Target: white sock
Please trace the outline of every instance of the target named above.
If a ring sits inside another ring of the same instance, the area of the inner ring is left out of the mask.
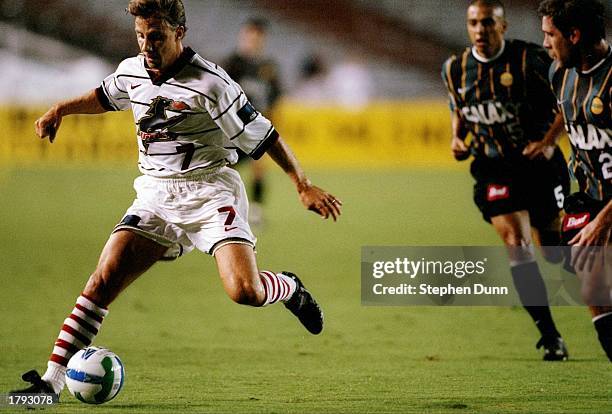
[[[46,371],[41,378],[43,380],[50,384],[53,389],[55,393],[60,394],[64,387],[66,382],[65,377],[66,367],[52,361],[48,361],[48,366]]]

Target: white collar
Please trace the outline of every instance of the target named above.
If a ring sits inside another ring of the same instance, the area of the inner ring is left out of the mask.
[[[473,46],[471,50],[474,57],[474,58],[483,63],[488,63],[496,59],[500,56],[501,56],[504,51],[505,47],[505,40],[502,40],[502,44],[500,49],[497,54],[490,58],[488,58],[481,56],[476,50]]]
[[[607,55],[603,58],[595,65],[589,69],[585,71],[580,71],[581,74],[587,75],[593,72],[594,71],[603,64],[606,59],[608,59],[612,53],[612,46],[610,46],[608,50],[608,51]]]

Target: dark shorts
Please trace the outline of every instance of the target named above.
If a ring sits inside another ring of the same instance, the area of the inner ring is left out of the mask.
[[[575,273],[575,271],[571,265],[571,248],[568,242],[573,239],[585,226],[593,220],[606,205],[608,201],[596,200],[582,192],[577,192],[572,194],[566,198],[564,207],[565,213],[562,224],[562,228],[561,243],[565,257],[564,268],[570,272]]]
[[[566,214],[563,219],[562,226],[562,244],[567,245],[569,241],[579,233],[588,223],[592,221],[605,206],[608,201],[596,200],[582,192],[578,192],[572,194],[566,198],[564,209]]]
[[[490,222],[492,217],[511,213],[522,210],[528,210],[532,226],[539,229],[547,229],[553,221],[557,219],[562,208],[565,197],[569,194],[570,186],[569,175],[566,162],[561,151],[557,149],[551,160],[529,160],[521,156],[513,160],[496,160],[485,158],[479,158],[472,161],[471,172],[476,181],[474,188],[474,200],[486,221]]]

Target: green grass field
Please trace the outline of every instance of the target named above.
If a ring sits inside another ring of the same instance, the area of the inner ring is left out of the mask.
[[[539,337],[526,313],[517,308],[363,307],[360,303],[360,246],[365,245],[446,245],[499,244],[491,228],[483,222],[471,201],[471,180],[466,171],[405,170],[401,171],[315,171],[310,176],[345,202],[344,214],[338,223],[327,222],[302,209],[288,180],[280,173],[273,174],[265,230],[259,234],[258,259],[261,268],[296,271],[314,293],[326,312],[326,326],[322,336],[310,336],[282,305],[257,310],[233,304],[224,294],[211,258],[196,251],[173,263],[160,263],[138,280],[114,303],[95,343],[111,348],[124,360],[127,376],[124,389],[115,400],[102,406],[86,406],[64,392],[59,406],[45,410],[50,413],[544,413],[612,413],[612,373],[596,339],[586,308],[554,308],[553,313],[570,349],[571,360],[566,363],[543,363],[533,346]],[[2,169],[0,176],[0,394],[21,385],[19,375],[35,367],[42,373],[55,337],[94,265],[110,230],[132,201],[131,180],[138,173],[132,168],[39,168]]]

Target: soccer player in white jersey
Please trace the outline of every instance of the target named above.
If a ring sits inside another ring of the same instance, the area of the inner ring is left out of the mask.
[[[319,334],[323,327],[323,316],[320,308],[297,276],[287,272],[277,273],[258,269],[254,253],[255,239],[247,223],[248,203],[243,184],[237,172],[227,166],[237,161],[236,148],[257,159],[266,152],[286,172],[295,185],[303,206],[326,218],[337,219],[341,212],[341,202],[329,193],[311,184],[291,151],[268,120],[251,105],[240,87],[219,66],[204,59],[182,44],[187,26],[182,0],[130,0],[127,10],[135,17],[135,29],[141,53],[120,63],[115,73],[105,78],[100,87],[80,97],[57,103],[35,122],[36,132],[40,138],[53,140],[64,116],[72,114],[95,114],[113,110],[132,109],[137,130],[140,176],[135,180],[136,198],[120,223],[116,226],[102,252],[96,269],[90,277],[72,312],[64,322],[42,379],[33,369],[21,377],[33,385],[17,392],[49,392],[60,394],[65,384],[64,375],[67,363],[73,354],[92,343],[108,311],[107,307],[128,285],[160,259],[177,257],[195,248],[214,256],[223,285],[230,298],[240,304],[259,306],[282,302],[312,334]]]

